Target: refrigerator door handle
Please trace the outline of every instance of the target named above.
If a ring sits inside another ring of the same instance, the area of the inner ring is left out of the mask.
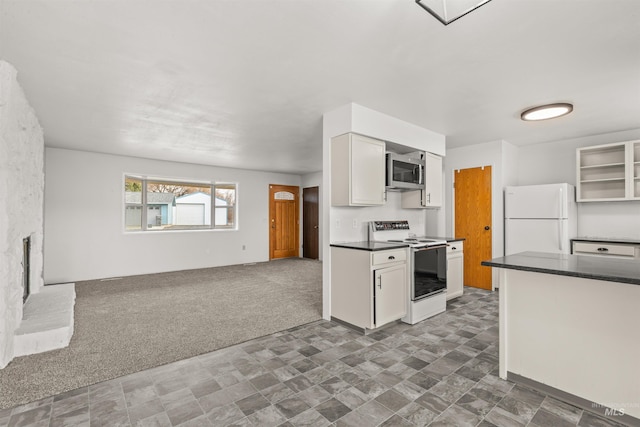
[[[558,219],[558,231],[559,249],[562,254],[563,252],[563,230],[564,222],[561,218],[559,221]]]
[[[559,189],[559,203],[558,207],[559,211],[559,217],[560,219],[565,218],[564,214],[563,203],[563,190],[561,186]]]
[[[562,239],[563,233],[563,222],[562,218],[564,218],[563,213],[563,191],[561,186],[559,189],[558,197],[559,195],[559,203],[558,207],[559,211],[558,224],[558,237],[559,249],[562,254],[563,251],[563,244]]]

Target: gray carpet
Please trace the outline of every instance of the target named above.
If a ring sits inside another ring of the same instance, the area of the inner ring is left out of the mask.
[[[76,283],[75,332],[68,348],[16,358],[0,373],[0,408],[8,408],[81,387],[218,349],[320,319],[322,315],[322,265],[319,261],[291,258],[262,263],[128,277],[111,281],[89,281]]]

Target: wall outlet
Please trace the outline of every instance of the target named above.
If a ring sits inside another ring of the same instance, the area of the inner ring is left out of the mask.
[[[355,218],[352,223],[352,226],[355,230],[358,226],[357,221]]]
[[[340,219],[336,219],[335,223],[335,227],[338,228],[340,228],[341,224],[341,223]]]

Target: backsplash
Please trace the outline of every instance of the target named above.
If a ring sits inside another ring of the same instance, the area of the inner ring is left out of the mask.
[[[600,202],[578,203],[578,237],[592,237],[619,238],[636,240],[640,241],[640,201],[622,201],[618,202]]]
[[[331,243],[342,242],[351,242],[367,240],[368,236],[367,228],[370,221],[377,220],[408,220],[411,227],[410,232],[420,235],[426,235],[425,210],[421,209],[401,209],[401,193],[389,191],[387,195],[386,205],[373,207],[331,207],[331,222],[330,227]]]

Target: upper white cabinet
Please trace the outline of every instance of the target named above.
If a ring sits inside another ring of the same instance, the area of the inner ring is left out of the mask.
[[[597,201],[614,201],[640,199],[640,141],[630,141],[583,148],[577,149],[577,175],[576,198],[578,202]]]
[[[425,190],[415,190],[403,192],[401,196],[401,204],[402,208],[434,208],[442,206],[442,157],[431,153],[427,152],[425,156],[425,175],[424,179],[425,185]]]
[[[629,142],[630,155],[632,159],[631,170],[630,185],[631,183],[631,197],[636,200],[640,199],[640,141],[635,141],[630,143]]]
[[[331,202],[333,206],[376,206],[385,204],[385,142],[355,134],[345,134],[332,138],[331,144]]]

